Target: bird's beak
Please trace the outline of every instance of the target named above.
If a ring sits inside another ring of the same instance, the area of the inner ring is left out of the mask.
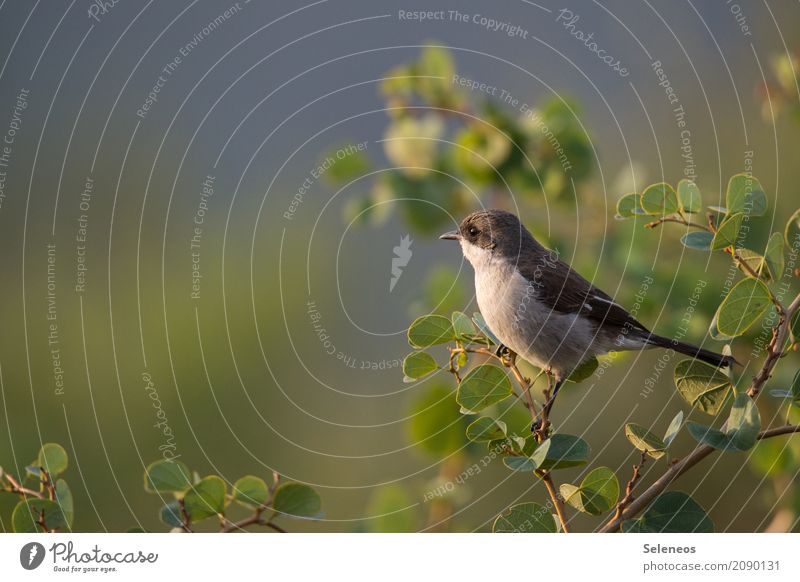
[[[461,236],[458,230],[454,231],[451,231],[443,234],[439,236],[439,239],[446,240],[460,240]]]

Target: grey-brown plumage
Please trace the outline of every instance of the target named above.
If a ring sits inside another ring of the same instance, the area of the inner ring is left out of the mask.
[[[729,366],[734,359],[699,347],[653,334],[608,295],[593,285],[536,240],[513,213],[490,209],[476,212],[466,217],[455,232],[444,234],[441,238],[459,240],[465,256],[475,269],[476,296],[480,310],[494,334],[510,349],[536,366],[551,371],[558,385],[582,362],[611,351],[638,350],[656,347],[670,348],[716,366]]]

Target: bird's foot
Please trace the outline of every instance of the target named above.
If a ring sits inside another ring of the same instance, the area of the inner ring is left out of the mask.
[[[499,358],[504,365],[510,366],[515,364],[516,360],[516,353],[503,344],[500,344],[495,351],[495,355]]]

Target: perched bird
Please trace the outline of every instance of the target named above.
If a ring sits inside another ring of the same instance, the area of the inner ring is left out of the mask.
[[[513,213],[495,209],[473,212],[461,222],[458,230],[443,234],[439,238],[459,241],[464,255],[474,268],[476,295],[479,309],[492,332],[502,343],[498,353],[505,347],[548,373],[554,381],[553,392],[544,409],[549,412],[559,388],[572,371],[588,359],[614,351],[639,350],[657,347],[668,348],[719,367],[730,365],[736,361],[731,357],[652,333],[625,309],[558,258],[557,254],[541,245]]]

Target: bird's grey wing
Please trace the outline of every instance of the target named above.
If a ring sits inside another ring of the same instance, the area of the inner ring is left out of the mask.
[[[536,297],[544,304],[556,311],[563,313],[578,313],[600,325],[615,327],[627,327],[647,332],[649,331],[626,310],[605,293],[593,285],[564,262],[551,256],[543,256],[532,260],[520,261],[517,266],[519,271],[536,288]]]

